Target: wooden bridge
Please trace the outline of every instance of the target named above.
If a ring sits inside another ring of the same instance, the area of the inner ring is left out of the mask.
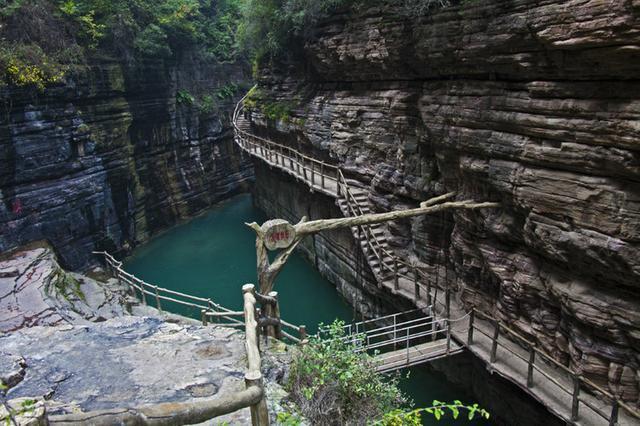
[[[388,371],[430,361],[458,353],[465,348],[486,363],[488,370],[512,382],[544,405],[559,418],[573,425],[640,425],[640,411],[620,400],[608,390],[564,366],[524,337],[490,316],[475,310],[465,312],[451,305],[449,290],[438,287],[421,268],[402,259],[394,253],[387,242],[385,229],[380,225],[365,225],[350,228],[354,237],[359,243],[379,286],[412,301],[424,313],[413,320],[398,321],[398,314],[350,325],[349,333],[357,350],[381,350],[378,356],[380,371]],[[370,213],[368,190],[362,182],[347,178],[340,167],[308,156],[290,147],[256,135],[252,131],[250,113],[245,111],[240,100],[233,115],[235,142],[244,152],[294,178],[315,191],[334,197],[345,218]],[[459,319],[455,321],[451,320],[452,315]],[[372,330],[365,330],[376,323]]]

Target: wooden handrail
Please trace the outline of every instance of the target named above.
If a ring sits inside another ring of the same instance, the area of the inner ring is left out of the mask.
[[[574,396],[574,406],[572,409],[572,417],[577,415],[580,402],[584,404],[597,414],[612,424],[613,416],[617,416],[617,407],[621,407],[632,416],[636,418],[640,418],[640,412],[623,401],[616,398],[612,393],[567,367],[539,348],[532,342],[511,328],[499,322],[495,322],[494,327],[505,331],[526,346],[530,348],[530,351],[540,356],[536,357],[531,355],[528,361],[513,349],[495,338],[495,333],[493,337],[487,333],[476,323],[470,320],[468,335],[473,336],[472,330],[476,330],[487,337],[493,340],[494,344],[506,349],[510,354],[514,355],[528,363],[527,386],[532,387],[531,374],[532,369],[539,372],[548,380],[552,382],[565,392]],[[586,385],[609,400],[612,406],[611,417],[606,415],[602,410],[596,409],[589,403],[583,400],[576,392],[575,384],[570,387],[563,384],[555,378],[546,373],[541,366],[535,365],[535,361],[541,359],[545,362],[549,363],[554,367],[558,368],[569,376],[577,380],[579,393],[580,385]],[[472,307],[472,317],[481,317],[492,322],[494,322],[491,316]],[[468,344],[472,344],[472,339],[468,338]]]

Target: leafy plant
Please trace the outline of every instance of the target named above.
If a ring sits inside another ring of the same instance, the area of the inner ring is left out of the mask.
[[[195,100],[195,98],[187,91],[182,89],[177,91],[176,96],[176,101],[178,104],[190,106],[194,104]]]
[[[431,407],[414,409],[409,411],[400,410],[394,410],[384,414],[383,418],[373,423],[376,426],[418,426],[422,425],[422,413],[427,413],[439,421],[450,413],[452,418],[456,421],[460,416],[462,410],[467,412],[466,416],[469,421],[478,416],[488,419],[490,418],[490,413],[484,409],[480,408],[478,404],[468,405],[463,404],[461,401],[457,400],[452,403],[447,403],[434,400]]]
[[[384,376],[377,373],[374,359],[366,353],[354,351],[352,344],[344,341],[344,322],[336,321],[328,329],[327,339],[311,338],[309,343],[300,349],[292,361],[289,380],[286,386],[292,401],[300,409],[300,413],[313,424],[338,425],[361,422],[361,419],[382,418],[383,414],[409,404],[398,388],[399,376]]]

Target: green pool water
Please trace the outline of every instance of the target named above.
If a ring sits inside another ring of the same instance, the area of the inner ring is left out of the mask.
[[[267,219],[263,213],[254,208],[249,195],[241,195],[221,204],[206,214],[162,234],[136,250],[125,263],[125,269],[150,283],[170,289],[208,298],[231,309],[242,310],[242,284],[256,283],[255,234],[243,223],[255,221],[261,223]],[[290,323],[306,325],[310,333],[314,333],[319,323],[328,323],[338,318],[348,322],[354,320],[354,311],[331,283],[326,280],[296,252],[289,260],[277,280],[276,287],[279,293],[282,317]],[[466,403],[476,401],[470,393],[448,382],[440,375],[424,367],[417,367],[409,370],[409,377],[402,379],[401,386],[419,407],[427,406],[435,399],[443,401],[461,400]],[[163,304],[166,310],[199,318],[198,313],[177,305]],[[442,420],[438,422],[427,419],[424,424],[450,425],[490,423],[478,422]]]

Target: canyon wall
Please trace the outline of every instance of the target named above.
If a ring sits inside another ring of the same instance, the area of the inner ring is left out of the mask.
[[[229,116],[235,105],[235,99],[219,99],[216,95],[221,88],[249,81],[245,65],[238,63],[219,64],[204,61],[185,52],[178,62],[146,61],[131,67],[112,59],[94,59],[67,79],[65,84],[47,88],[43,93],[21,88],[0,88],[2,107],[0,122],[0,252],[33,241],[47,239],[53,246],[64,266],[74,269],[81,268],[93,260],[91,250],[125,251],[146,240],[156,232],[197,214],[225,197],[246,189],[253,175],[250,162],[242,160],[232,140]],[[201,109],[184,94],[210,94],[217,103],[206,110]]]
[[[314,27],[314,36],[304,43],[304,55],[261,69],[261,102],[291,105],[291,119],[278,123],[253,110],[254,126],[313,155],[329,159],[369,187],[371,204],[378,212],[416,205],[422,200],[454,190],[460,199],[500,201],[501,209],[433,216],[388,225],[388,237],[400,256],[413,260],[436,280],[457,290],[457,302],[488,311],[526,336],[557,359],[627,401],[639,402],[640,390],[640,96],[640,1],[576,1],[490,0],[431,10],[426,17],[409,17],[387,7],[337,12]]]

